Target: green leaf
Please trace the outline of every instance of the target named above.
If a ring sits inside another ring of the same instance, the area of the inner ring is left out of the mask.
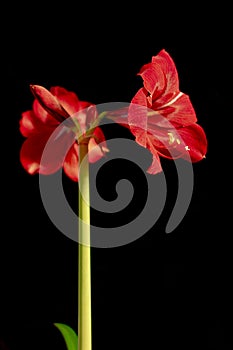
[[[59,323],[54,323],[54,324],[58,329],[61,333],[64,339],[68,350],[77,350],[78,348],[78,337],[74,330],[72,328],[65,324]]]

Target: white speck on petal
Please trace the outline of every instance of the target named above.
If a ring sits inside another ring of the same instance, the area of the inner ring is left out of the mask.
[[[190,151],[190,150],[189,146],[185,146],[185,150]]]

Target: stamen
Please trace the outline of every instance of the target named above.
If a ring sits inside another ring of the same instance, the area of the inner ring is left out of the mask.
[[[175,139],[173,134],[170,132],[168,132],[169,141],[168,141],[170,145],[174,143]]]

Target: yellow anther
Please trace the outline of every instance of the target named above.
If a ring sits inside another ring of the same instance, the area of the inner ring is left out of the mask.
[[[168,132],[169,141],[168,141],[170,145],[173,143],[174,143],[175,139],[173,134],[170,132]]]

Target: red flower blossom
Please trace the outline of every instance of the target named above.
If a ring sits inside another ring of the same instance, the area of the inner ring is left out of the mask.
[[[162,171],[160,160],[160,156],[172,159],[183,158],[191,162],[197,162],[204,158],[207,151],[207,141],[205,133],[202,127],[198,125],[196,115],[193,107],[188,95],[180,92],[178,74],[174,62],[168,53],[163,49],[157,55],[153,57],[150,63],[143,65],[138,74],[143,80],[144,85],[134,96],[128,109],[128,119],[125,109],[121,110],[122,114],[118,113],[112,114],[115,121],[130,129],[137,143],[146,148],[152,153],[153,157],[152,163],[148,170],[149,173],[154,174]]]
[[[23,166],[29,174],[34,174],[38,173],[46,175],[54,173],[58,170],[63,167],[64,171],[68,177],[75,181],[78,181],[78,147],[77,138],[88,136],[90,139],[88,144],[89,152],[89,162],[95,162],[101,158],[108,151],[103,132],[96,124],[98,116],[95,106],[88,102],[84,101],[80,101],[78,97],[75,93],[58,86],[52,87],[49,91],[41,86],[35,85],[31,85],[31,90],[35,97],[32,110],[23,112],[20,122],[20,131],[26,139],[23,144],[20,151],[20,159]],[[52,136],[53,147],[44,162],[41,162],[43,152],[48,141]],[[91,129],[92,124],[96,128]]]

